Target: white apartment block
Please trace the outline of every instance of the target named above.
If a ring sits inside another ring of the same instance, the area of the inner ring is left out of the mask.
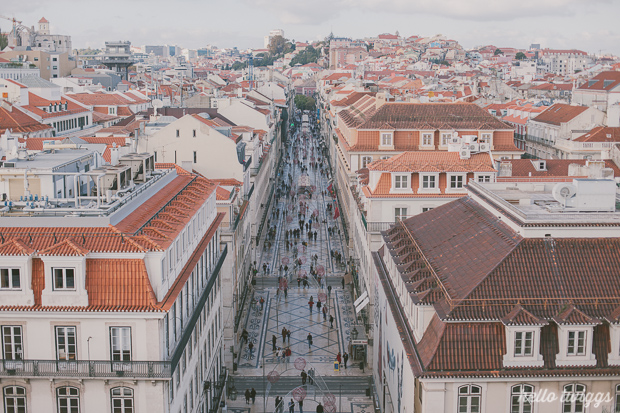
[[[0,232],[0,331],[2,342],[0,369],[4,413],[42,412],[75,413],[83,412],[164,413],[206,412],[219,405],[225,388],[226,371],[222,366],[222,310],[220,269],[227,253],[227,248],[220,248],[218,227],[224,215],[216,212],[216,186],[205,178],[176,169],[154,170],[153,156],[148,154],[125,155],[117,166],[102,166],[98,157],[92,151],[63,149],[29,156],[21,154],[4,162],[0,169]]]

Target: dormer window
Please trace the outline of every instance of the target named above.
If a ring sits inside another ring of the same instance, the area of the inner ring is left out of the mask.
[[[479,140],[479,143],[491,143],[491,138],[492,134],[490,133],[481,133]]]
[[[452,133],[442,133],[441,136],[441,146],[447,146],[451,141],[452,137]]]
[[[388,150],[393,150],[394,146],[393,131],[380,131],[380,136],[379,149]]]
[[[21,288],[20,268],[0,268],[0,290],[20,290]]]
[[[516,357],[525,356],[532,356],[533,348],[533,331],[515,331],[515,336],[514,353]]]
[[[53,268],[54,286],[54,290],[75,290],[75,268]]]
[[[581,330],[579,331],[568,331],[567,355],[572,356],[581,356],[585,355],[585,350],[587,335],[586,331]]]
[[[432,146],[433,144],[433,134],[431,133],[423,133],[422,132],[420,145],[424,147]]]
[[[408,181],[409,183],[408,176],[406,175],[396,175],[395,178],[395,186],[394,184],[395,189],[405,189],[409,187]]]

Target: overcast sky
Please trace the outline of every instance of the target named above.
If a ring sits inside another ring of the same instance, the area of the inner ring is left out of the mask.
[[[620,1],[614,0],[319,0],[171,0],[102,0],[0,0],[0,15],[21,19],[28,26],[36,25],[42,16],[50,21],[52,34],[71,35],[74,48],[102,48],[106,40],[129,40],[134,45],[176,44],[182,47],[200,48],[210,44],[220,47],[263,48],[263,38],[271,29],[282,28],[286,38],[301,41],[322,39],[332,31],[337,36],[360,38],[398,30],[401,36],[442,34],[458,41],[466,48],[488,44],[504,47],[526,48],[534,42],[550,48],[577,48],[587,52],[620,55]],[[9,21],[0,18],[0,29],[4,32],[12,28]]]

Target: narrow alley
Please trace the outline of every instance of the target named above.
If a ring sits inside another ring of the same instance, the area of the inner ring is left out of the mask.
[[[330,168],[324,156],[324,147],[311,132],[306,114],[297,114],[297,126],[283,150],[281,167],[277,176],[276,189],[256,259],[252,265],[254,290],[245,310],[241,348],[236,360],[239,369],[232,377],[238,399],[228,402],[228,410],[236,412],[276,412],[276,397],[283,397],[283,408],[288,411],[292,401],[296,412],[300,411],[299,400],[307,411],[315,412],[320,402],[326,412],[350,412],[361,413],[373,411],[372,399],[367,397],[370,386],[370,373],[366,370],[364,348],[351,345],[351,335],[355,322],[355,313],[349,287],[345,282],[347,268],[346,246],[343,240],[339,212],[330,183]],[[252,388],[258,396],[246,405],[245,392],[252,394]]]

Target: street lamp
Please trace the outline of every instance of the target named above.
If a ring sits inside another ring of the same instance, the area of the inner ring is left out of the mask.
[[[355,328],[357,327],[353,327],[353,328],[350,333],[352,340],[356,340],[359,334],[358,330]]]

